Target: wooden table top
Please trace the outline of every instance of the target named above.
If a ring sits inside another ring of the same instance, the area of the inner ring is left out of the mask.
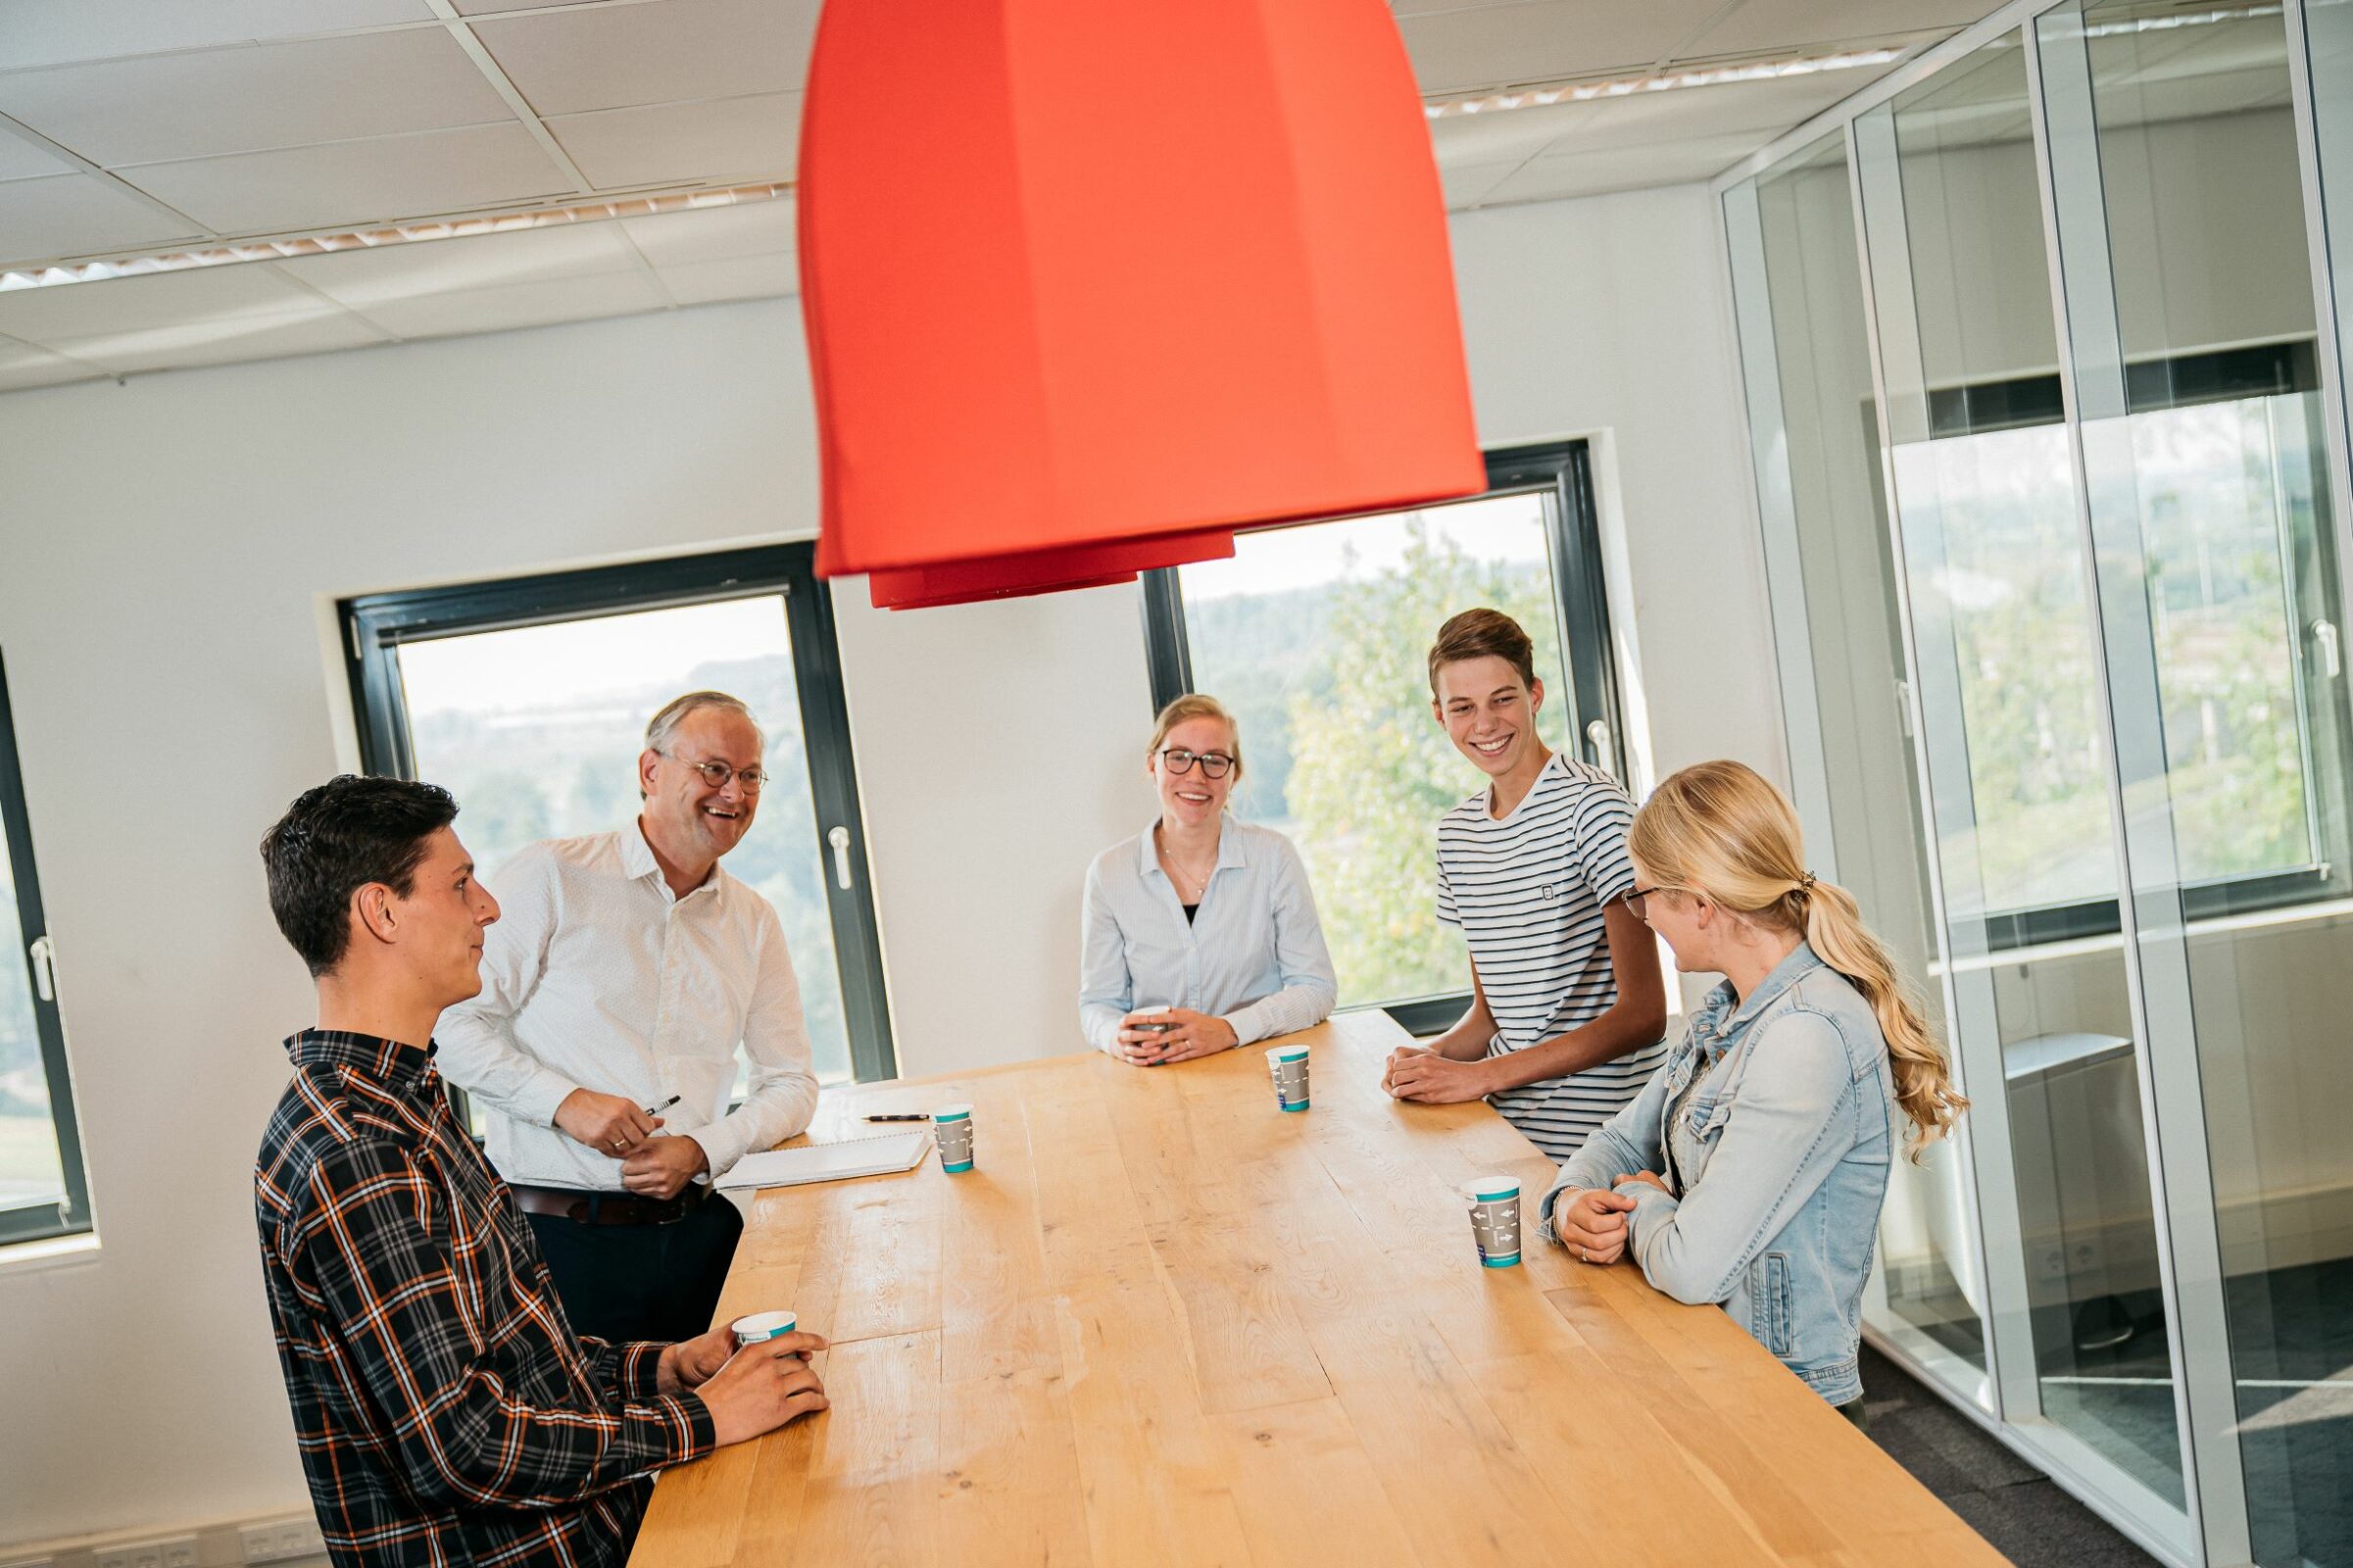
[[[976,1170],[951,1177],[931,1158],[913,1172],[759,1194],[721,1300],[721,1317],[787,1306],[834,1346],[817,1359],[831,1410],[661,1476],[632,1561],[636,1568],[1201,1564],[1453,1568],[1476,1564],[2000,1564],[1999,1554],[1714,1307],[1684,1307],[1651,1289],[1632,1264],[1587,1268],[1529,1232],[1521,1267],[1482,1269],[1455,1182],[1494,1170],[1520,1177],[1530,1216],[1552,1165],[1487,1105],[1400,1105],[1378,1089],[1380,1062],[1403,1033],[1379,1011],[1345,1015],[1293,1039],[1312,1045],[1312,1110],[1279,1112],[1260,1048],[1152,1070],[1087,1054],[956,1077],[828,1090],[815,1137],[877,1132],[855,1117],[966,1099],[974,1105]]]

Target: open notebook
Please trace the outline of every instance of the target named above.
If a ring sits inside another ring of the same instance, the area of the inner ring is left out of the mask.
[[[789,1148],[745,1155],[715,1183],[722,1189],[770,1188],[910,1170],[922,1160],[932,1147],[932,1134],[926,1129]]]

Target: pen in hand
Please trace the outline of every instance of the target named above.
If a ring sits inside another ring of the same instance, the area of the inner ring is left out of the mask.
[[[680,1102],[682,1096],[673,1094],[669,1099],[659,1103],[645,1107],[645,1115],[656,1115]]]

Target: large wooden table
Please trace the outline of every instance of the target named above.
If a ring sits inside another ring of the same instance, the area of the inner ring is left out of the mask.
[[[858,1136],[860,1114],[967,1100],[975,1105],[977,1170],[951,1178],[932,1159],[911,1173],[760,1194],[728,1281],[722,1316],[788,1305],[834,1346],[817,1359],[833,1407],[813,1419],[662,1475],[632,1561],[640,1568],[1023,1564],[1426,1565],[1994,1564],[2002,1558],[1714,1307],[1684,1307],[1653,1291],[1631,1264],[1587,1268],[1529,1235],[1522,1267],[1481,1269],[1454,1182],[1495,1169],[1521,1177],[1531,1216],[1551,1165],[1487,1106],[1394,1103],[1377,1087],[1382,1056],[1404,1037],[1382,1013],[1349,1014],[1296,1038],[1313,1045],[1312,1110],[1279,1113],[1259,1048],[1152,1070],[1086,1054],[948,1079],[829,1091],[814,1136]]]

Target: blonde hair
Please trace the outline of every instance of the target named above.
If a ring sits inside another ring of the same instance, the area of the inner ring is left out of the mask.
[[[1148,763],[1157,756],[1170,732],[1176,725],[1197,718],[1211,718],[1221,721],[1228,730],[1234,763],[1231,776],[1238,782],[1243,772],[1243,757],[1238,725],[1229,710],[1216,698],[1202,694],[1184,694],[1171,701],[1158,713],[1153,731],[1146,752]]]
[[[1800,829],[1793,808],[1772,785],[1740,761],[1716,760],[1685,768],[1664,781],[1636,814],[1628,842],[1632,854],[1663,888],[1694,892],[1762,925],[1801,934],[1822,961],[1850,981],[1873,1008],[1889,1052],[1897,1101],[1913,1126],[1906,1150],[1916,1163],[1925,1145],[1947,1133],[1968,1102],[1951,1084],[1947,1060],[1882,944],[1864,925],[1854,897],[1842,887],[1819,880],[1805,869]]]

